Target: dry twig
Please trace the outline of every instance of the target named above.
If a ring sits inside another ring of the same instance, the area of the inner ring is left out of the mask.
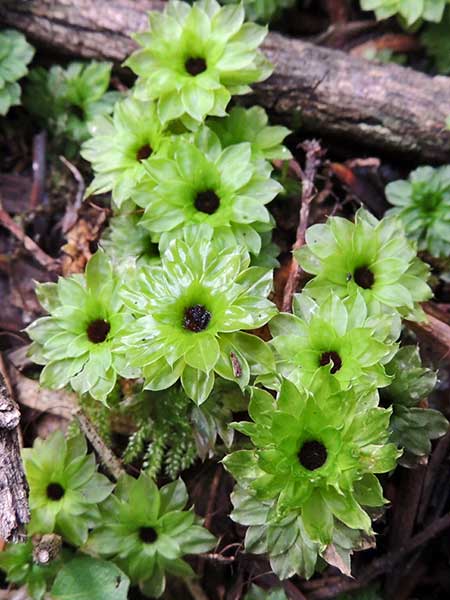
[[[51,257],[42,250],[30,237],[25,234],[23,230],[4,209],[0,199],[0,224],[4,227],[15,237],[21,242],[25,248],[36,260],[40,264],[49,271],[58,271],[60,267],[59,261]]]
[[[324,151],[317,140],[305,141],[302,146],[306,153],[305,167],[304,171],[296,169],[300,175],[302,183],[302,193],[299,220],[296,236],[296,240],[292,248],[293,251],[298,249],[305,244],[305,235],[308,224],[310,205],[315,195],[315,189],[314,182]],[[291,312],[293,296],[297,289],[299,281],[300,269],[296,259],[292,257],[287,280],[284,291],[282,306],[282,311],[287,312]]]

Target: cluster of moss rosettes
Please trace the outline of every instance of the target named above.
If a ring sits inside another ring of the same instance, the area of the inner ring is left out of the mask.
[[[100,114],[82,151],[95,173],[87,194],[111,192],[113,219],[85,273],[38,286],[39,299],[48,314],[28,327],[33,360],[42,365],[41,384],[52,388],[72,387],[86,405],[97,399],[107,408],[97,411],[103,427],[108,405],[127,413],[131,397],[120,400],[119,387],[139,386],[138,414],[123,455],[125,463],[141,469],[140,478],[122,477],[111,496],[111,486],[95,473],[81,441],[66,443],[60,434],[46,444],[36,443],[44,458],[26,460],[32,482],[32,532],[57,532],[76,547],[87,542],[87,552],[112,559],[145,594],[158,597],[164,591],[166,573],[189,577],[193,572],[181,556],[209,549],[214,541],[191,511],[183,511],[188,495],[181,479],[159,489],[155,482],[161,473],[173,480],[198,457],[222,453],[225,465],[239,483],[234,491],[232,519],[248,527],[245,543],[249,553],[268,553],[273,571],[282,579],[298,574],[310,578],[320,557],[327,561],[331,544],[346,563],[363,536],[372,533],[371,509],[386,504],[377,474],[394,470],[403,446],[414,445],[398,425],[401,414],[419,424],[418,406],[381,408],[378,389],[391,390],[399,373],[395,365],[402,318],[424,319],[420,303],[431,297],[426,268],[395,215],[379,221],[364,209],[357,211],[354,222],[337,216],[307,229],[305,245],[293,254],[310,278],[302,293],[295,296],[292,313],[280,313],[270,299],[275,259],[269,238],[275,222],[266,205],[283,189],[272,176],[272,161],[292,157],[283,143],[287,129],[268,125],[267,115],[260,107],[227,109],[231,97],[249,92],[249,84],[266,79],[272,68],[258,49],[267,29],[244,21],[243,5],[220,6],[215,0],[188,3],[170,0],[163,13],[150,13],[150,30],[135,36],[141,48],[126,61],[138,77],[135,87],[115,106],[112,115]],[[429,450],[429,440],[442,434],[447,424],[428,412],[423,444],[414,439],[415,448]],[[232,424],[232,412],[248,409],[251,420]],[[233,428],[251,439],[244,448],[234,444]],[[268,324],[272,338],[268,343],[253,333]],[[51,452],[59,452],[58,470],[51,462]],[[84,479],[73,464],[87,464]],[[95,497],[102,505],[90,506]]]

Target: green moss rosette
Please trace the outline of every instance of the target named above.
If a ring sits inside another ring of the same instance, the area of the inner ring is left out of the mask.
[[[388,443],[390,410],[377,408],[377,393],[357,396],[350,391],[336,392],[335,387],[322,384],[316,387],[312,395],[284,379],[277,401],[267,392],[255,388],[248,408],[252,421],[232,424],[237,430],[249,436],[254,447],[250,450],[241,450],[228,455],[222,462],[240,484],[260,500],[274,500],[273,518],[281,519],[295,511],[302,519],[305,530],[310,539],[325,546],[332,542],[336,519],[350,528],[371,533],[371,519],[364,508],[382,506],[385,502],[380,484],[375,474],[388,472],[395,468],[397,459],[400,454],[394,444]]]
[[[444,75],[450,75],[450,37],[448,34],[450,30],[450,5],[447,9],[441,22],[428,25],[421,36],[421,43],[425,46],[427,54],[433,59],[438,72]]]
[[[306,294],[301,294],[294,297],[293,310],[294,314],[281,313],[271,320],[270,327],[273,338],[272,343],[279,359],[277,363],[277,372],[294,382],[309,387],[312,381],[332,379],[338,382],[342,389],[358,386],[359,390],[383,387],[389,385],[390,379],[385,370],[385,365],[394,355],[398,346],[394,342],[400,334],[400,319],[394,325],[391,318],[381,315],[375,318],[368,317],[366,304],[361,294],[357,294],[345,302],[333,293],[324,302],[319,305]]]
[[[421,167],[412,172],[407,180],[400,180],[387,184],[386,191],[387,200],[395,207],[387,213],[397,215],[403,224],[408,237],[417,242],[419,250],[426,250],[433,256],[444,258],[450,256],[450,164],[439,168]]]
[[[48,129],[52,136],[72,141],[72,151],[89,138],[88,123],[102,115],[106,115],[112,112],[115,102],[120,98],[121,94],[114,91],[108,91],[110,80],[112,63],[91,61],[87,63],[72,62],[65,68],[55,64],[48,70],[42,67],[37,67],[30,72],[24,94],[24,104],[29,112],[37,117],[41,124]]]
[[[140,225],[141,215],[136,212],[127,214],[126,213],[113,217],[109,222],[108,228],[102,233],[101,246],[114,265],[117,270],[125,270],[130,267],[144,265],[156,265],[161,263],[160,256],[157,243],[152,242],[151,235],[147,229]]]
[[[190,124],[200,123],[207,115],[226,116],[225,110],[232,95],[250,92],[249,84],[264,80],[272,73],[271,65],[258,49],[267,33],[267,28],[251,23],[244,23],[245,13],[242,5],[221,6],[214,0],[201,0],[192,6],[185,2],[170,0],[163,13],[149,12],[150,31],[134,35],[135,39],[142,47],[125,62],[139,77],[135,90],[136,97],[146,100],[157,100],[159,117],[163,123],[175,119],[183,118]]]
[[[305,285],[306,292],[319,302],[323,302],[332,290],[341,298],[351,297],[359,292],[363,297],[368,307],[370,316],[382,312],[398,312],[404,317],[414,320],[422,320],[425,316],[419,304],[433,296],[427,282],[429,267],[417,258],[415,246],[407,239],[401,222],[393,217],[379,221],[364,209],[358,209],[354,222],[338,217],[330,217],[326,223],[313,225],[306,232],[307,245],[294,252],[295,257],[306,272],[316,276]]]
[[[210,550],[216,542],[214,536],[204,528],[192,510],[184,510],[188,500],[187,490],[181,478],[158,489],[149,477],[142,475],[137,480],[125,474],[118,482],[113,496],[106,500],[101,507],[102,518],[101,525],[91,534],[87,547],[89,551],[112,559],[130,578],[133,583],[138,584],[145,596],[160,597],[164,592],[166,581],[166,574],[183,577],[191,577],[195,574],[189,564],[181,558],[187,554],[194,554]]]
[[[33,47],[27,42],[25,37],[20,32],[13,30],[7,29],[0,32],[0,115],[5,116],[11,106],[20,104],[21,89],[17,81],[26,75],[28,71],[27,66],[33,57],[34,53]]]
[[[66,440],[63,433],[58,430],[44,440],[37,438],[32,449],[25,448],[22,452],[25,470],[30,489],[29,501],[31,513],[31,519],[27,529],[29,534],[59,533],[65,541],[75,546],[81,546],[86,542],[89,530],[98,520],[100,516],[97,504],[102,501],[111,493],[113,486],[104,475],[98,474],[94,454],[87,455],[87,444],[82,435]]]
[[[54,389],[60,389],[69,384],[77,392],[81,394],[88,393],[97,400],[104,401],[115,386],[118,373],[128,377],[136,376],[135,372],[127,368],[125,354],[120,348],[121,338],[132,318],[123,310],[123,303],[119,295],[120,282],[104,252],[98,251],[88,263],[85,276],[79,275],[59,279],[57,283],[40,284],[37,289],[38,297],[43,307],[48,311],[49,315],[36,320],[26,330],[33,341],[29,353],[34,362],[45,366],[41,373],[40,380],[42,386]]]
[[[449,4],[449,0],[360,0],[362,10],[374,10],[377,20],[385,19],[395,15],[399,16],[403,19],[407,26],[412,26],[422,19],[433,22],[441,22],[445,8]]]
[[[39,564],[34,560],[33,553],[33,545],[30,540],[22,543],[10,543],[0,554],[0,569],[4,571],[6,575],[8,583],[20,586],[26,586],[27,592],[32,600],[42,600],[51,585],[63,563],[61,557],[51,561],[47,564],[43,565]]]
[[[90,128],[93,136],[83,144],[81,155],[91,163],[95,176],[85,194],[97,194],[111,191],[113,200],[116,206],[120,208],[124,202],[130,198],[133,190],[145,174],[145,163],[152,160],[160,155],[170,135],[160,121],[157,114],[155,102],[141,102],[133,98],[128,98],[115,105],[113,116],[103,116],[94,121]]]
[[[422,366],[418,346],[403,346],[385,368],[392,378],[390,385],[379,392],[384,405],[392,406],[392,413],[390,422],[391,440],[405,451],[400,460],[402,464],[409,467],[417,464],[418,458],[429,455],[432,448],[431,441],[445,435],[449,427],[448,421],[440,411],[425,407],[421,405],[433,391],[437,381],[437,373]]]
[[[274,366],[272,353],[260,338],[239,331],[258,328],[267,323],[276,312],[276,308],[267,298],[272,285],[272,273],[266,269],[248,266],[249,260],[236,249],[218,247],[216,243],[201,240],[201,234],[196,241],[175,240],[163,255],[161,267],[144,267],[126,283],[123,298],[136,320],[123,340],[127,355],[132,365],[139,368],[145,377],[145,388],[157,391],[168,388],[180,379],[186,394],[198,404],[204,402],[212,391],[215,373],[244,387],[248,384],[251,370],[254,374],[270,371]]]
[[[206,225],[214,231],[214,237],[232,245],[243,246],[254,255],[258,255],[261,249],[261,233],[273,229],[273,220],[266,206],[283,187],[270,177],[272,168],[266,160],[252,160],[251,143],[236,144],[223,149],[216,135],[207,128],[203,128],[196,134],[196,144],[191,144],[175,141],[169,157],[154,160],[145,166],[150,177],[138,186],[132,200],[145,209],[141,224],[151,232],[154,240],[159,242],[160,250],[164,251],[172,239],[182,237],[187,226]]]
[[[223,148],[245,142],[250,142],[253,158],[264,158],[268,160],[288,160],[292,158],[292,154],[282,143],[284,138],[291,133],[286,127],[268,125],[268,117],[266,111],[257,105],[247,109],[235,106],[231,110],[229,115],[223,118],[212,118],[207,121],[208,127],[214,131],[220,140]]]

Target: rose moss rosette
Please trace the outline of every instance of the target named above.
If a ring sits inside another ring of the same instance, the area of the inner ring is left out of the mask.
[[[392,318],[381,315],[375,318],[368,317],[367,307],[362,296],[359,292],[352,297],[344,301],[333,293],[319,305],[305,293],[294,296],[293,307],[293,314],[281,313],[271,320],[270,327],[273,338],[271,342],[279,359],[277,363],[277,373],[286,377],[295,383],[303,383],[307,388],[313,380],[331,378],[336,380],[343,389],[356,385],[360,389],[378,388],[388,385],[390,380],[385,371],[384,365],[392,358],[398,347],[394,342],[400,334],[400,319],[396,320],[394,325]]]
[[[159,241],[160,250],[164,251],[169,241],[175,237],[182,237],[184,228],[189,225],[207,225],[214,230],[214,237],[224,240],[230,245],[237,244],[245,247],[253,254],[258,255],[261,249],[260,233],[273,229],[273,220],[265,205],[271,201],[283,187],[270,177],[272,168],[266,160],[254,160],[250,143],[236,144],[223,149],[216,134],[204,126],[197,132],[195,144],[188,144],[175,140],[169,156],[145,164],[149,177],[140,184],[133,195],[133,201],[146,210],[140,223],[152,233],[154,241]]]
[[[312,393],[300,389],[287,380],[283,380],[277,400],[264,390],[254,389],[248,410],[253,422],[234,423],[234,427],[251,438],[254,449],[237,451],[224,458],[224,465],[241,485],[260,500],[275,500],[272,516],[280,519],[295,511],[302,517],[304,528],[311,540],[326,546],[333,540],[336,519],[351,528],[371,533],[371,519],[363,507],[378,507],[384,504],[381,486],[374,473],[388,472],[395,468],[396,460],[400,454],[394,444],[388,443],[390,411],[377,407],[377,393],[356,396],[351,390],[336,392],[336,385],[320,383]]]
[[[169,0],[163,13],[153,11],[149,13],[150,30],[133,36],[142,47],[125,62],[139,77],[135,89],[136,97],[145,100],[157,100],[159,118],[163,122],[184,117],[186,122],[194,126],[208,115],[225,116],[225,110],[232,95],[250,92],[249,84],[264,80],[271,74],[273,68],[258,49],[267,33],[267,28],[251,23],[244,23],[245,14],[242,4],[222,7],[214,0],[201,0],[192,6],[185,2]]]
[[[113,200],[116,206],[120,208],[123,203],[130,198],[133,190],[145,174],[144,162],[157,158],[163,150],[165,144],[170,137],[170,133],[159,121],[155,102],[142,102],[133,98],[128,98],[116,104],[112,117],[104,116],[94,121],[91,128],[92,137],[84,143],[81,153],[83,157],[91,163],[95,176],[87,190],[85,195],[103,193],[111,191]]]
[[[135,212],[128,214],[123,214],[113,217],[109,222],[108,228],[102,233],[101,246],[114,265],[115,268],[119,270],[125,269],[131,266],[144,264],[153,265],[160,264],[160,256],[157,243],[152,242],[151,235],[148,230],[140,224],[141,216]]]
[[[30,489],[29,499],[31,514],[31,519],[27,529],[29,534],[59,533],[69,544],[80,546],[86,542],[88,535],[88,529],[93,527],[100,516],[97,505],[111,493],[113,486],[104,475],[98,474],[94,454],[87,455],[86,441],[82,435],[66,440],[62,431],[57,430],[45,440],[37,438],[33,447],[22,450],[25,470]]]
[[[440,22],[443,16],[445,8],[450,2],[450,0],[360,0],[362,10],[374,10],[376,15],[377,19],[385,19],[397,14],[410,26],[416,23],[421,19],[434,22]]]
[[[358,292],[362,295],[368,307],[370,315],[377,315],[382,311],[391,313],[397,311],[404,317],[414,320],[424,319],[424,314],[419,304],[432,296],[431,288],[426,283],[429,271],[428,266],[417,258],[414,245],[407,240],[401,221],[393,217],[384,219],[380,221],[364,209],[359,209],[356,214],[354,223],[341,217],[330,217],[325,224],[317,224],[309,227],[306,233],[306,245],[293,253],[305,272],[315,275],[305,286],[306,292],[321,304],[332,290],[341,298],[352,296]]]
[[[11,106],[20,104],[21,88],[17,81],[27,74],[28,71],[27,66],[33,57],[34,53],[33,47],[27,42],[25,37],[20,32],[13,30],[7,29],[0,32],[0,115],[5,116]]]
[[[294,510],[281,517],[276,515],[274,510],[275,500],[259,500],[249,490],[237,485],[231,495],[233,510],[230,516],[234,521],[247,527],[244,544],[247,553],[268,555],[271,569],[282,580],[297,574],[307,580],[319,569],[323,560],[336,567],[346,574],[351,573],[351,556],[354,551],[363,546],[363,536],[360,531],[348,528],[341,522],[335,519],[332,543],[328,546],[312,541],[306,530],[298,510]],[[332,549],[329,553],[328,548]]]
[[[392,381],[389,386],[380,391],[381,400],[384,405],[392,406],[392,413],[390,421],[391,440],[405,451],[399,462],[405,466],[413,466],[417,462],[417,458],[429,455],[432,449],[431,440],[441,437],[448,431],[449,424],[442,412],[421,405],[433,391],[437,380],[437,373],[422,366],[418,346],[403,346],[397,353],[386,367],[387,372],[391,375]]]
[[[290,130],[281,126],[268,126],[268,117],[266,111],[257,105],[248,109],[236,106],[232,108],[228,116],[221,118],[212,118],[207,120],[208,127],[217,133],[223,148],[244,142],[250,142],[252,153],[255,158],[264,158],[268,160],[288,160],[292,158],[292,154],[282,143],[285,137],[290,134]]]
[[[423,45],[426,49],[427,55],[432,58],[437,70],[439,74],[450,75],[450,37],[448,33],[450,29],[450,5],[446,11],[441,22],[427,25],[420,38]]]
[[[199,236],[196,240],[174,240],[163,255],[161,267],[142,267],[135,275],[130,277],[123,292],[123,298],[136,320],[129,328],[130,334],[123,338],[124,348],[132,365],[142,370],[146,389],[157,390],[168,388],[180,379],[186,394],[198,404],[206,400],[214,386],[214,373],[237,383],[243,388],[248,384],[250,373],[258,374],[272,370],[274,366],[271,351],[260,338],[239,331],[261,327],[277,312],[275,306],[266,298],[272,287],[272,272],[258,267],[249,267],[248,255],[240,252],[238,248],[222,247]]]
[[[33,341],[29,352],[34,362],[45,365],[40,377],[41,384],[45,387],[59,389],[68,384],[79,394],[90,393],[93,398],[104,402],[115,385],[118,373],[127,376],[136,376],[135,372],[126,366],[125,354],[120,348],[120,339],[132,319],[123,309],[123,303],[119,295],[120,282],[112,270],[111,265],[104,252],[98,251],[91,259],[87,266],[85,276],[79,275],[59,279],[57,283],[46,283],[37,285],[38,298],[50,315],[36,320],[26,330]]]
[[[63,563],[62,557],[59,557],[44,564],[40,564],[35,561],[33,554],[33,544],[31,540],[21,543],[10,543],[0,554],[0,569],[5,571],[8,582],[22,586],[26,586],[27,594],[34,600],[42,600],[51,585]]]
[[[65,138],[73,142],[71,149],[72,154],[77,153],[79,144],[88,139],[89,135],[88,123],[101,115],[110,114],[113,110],[114,105],[121,95],[118,91],[108,91],[111,75],[112,63],[106,62],[91,61],[87,63],[73,62],[65,68],[55,64],[48,70],[42,67],[36,67],[30,73],[27,79],[24,96],[24,104],[29,112],[55,137]]]
[[[187,490],[181,478],[159,489],[148,476],[141,474],[138,480],[125,475],[118,481],[114,494],[101,505],[102,523],[90,536],[87,547],[91,552],[111,558],[130,578],[133,583],[138,584],[145,596],[158,597],[164,593],[167,574],[184,577],[190,577],[194,575],[192,568],[181,558],[187,554],[193,554],[210,550],[216,543],[215,537],[203,527],[200,520],[192,510],[184,510],[188,500]]]
[[[387,213],[397,215],[404,225],[407,236],[416,241],[420,250],[426,250],[432,255],[438,257],[446,257],[450,255],[450,164],[439,168],[421,167],[412,172],[407,180],[401,180],[390,183],[386,188],[386,196],[389,202],[395,206]]]

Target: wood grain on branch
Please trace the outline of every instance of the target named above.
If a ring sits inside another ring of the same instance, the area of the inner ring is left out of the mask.
[[[256,101],[292,128],[301,127],[316,134],[339,137],[340,143],[348,141],[385,151],[399,153],[425,161],[450,162],[450,132],[445,130],[444,123],[450,112],[450,77],[432,77],[394,64],[384,65],[372,63],[338,51],[271,33],[264,44],[264,50],[276,67],[274,75],[266,81],[255,86],[255,93],[251,100]],[[146,12],[151,9],[161,9],[165,3],[158,0],[48,0],[3,0],[0,4],[0,22],[23,30],[32,41],[58,52],[74,56],[121,61],[136,47],[128,34],[147,28]]]

